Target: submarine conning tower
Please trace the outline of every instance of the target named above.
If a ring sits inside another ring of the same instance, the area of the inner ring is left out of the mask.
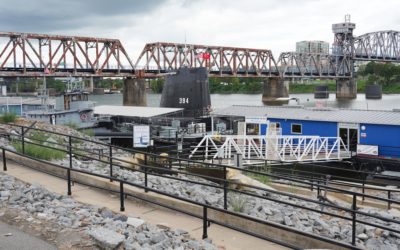
[[[203,67],[199,68],[192,68],[182,67],[175,74],[166,76],[160,104],[161,107],[184,108],[184,116],[189,117],[198,117],[208,114],[211,106],[211,102],[209,89],[208,74],[207,68]]]

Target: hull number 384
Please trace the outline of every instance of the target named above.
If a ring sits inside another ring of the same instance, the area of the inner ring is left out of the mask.
[[[189,98],[179,98],[179,104],[188,104],[189,102]]]

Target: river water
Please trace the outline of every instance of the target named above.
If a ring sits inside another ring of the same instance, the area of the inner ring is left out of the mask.
[[[329,99],[314,99],[314,94],[291,94],[289,97],[298,99],[300,104],[308,107],[323,106],[336,108],[351,109],[387,110],[400,109],[400,94],[384,95],[381,100],[368,100],[365,98],[365,94],[358,94],[356,99],[348,100],[340,100],[336,99],[335,94],[330,94]],[[256,106],[264,105],[262,102],[262,94],[211,94],[212,108],[224,108],[233,105],[258,105]],[[103,105],[122,105],[122,94],[109,94],[105,95],[90,95],[89,99],[96,102],[96,106]],[[158,107],[161,99],[161,94],[148,93],[147,98],[148,106]],[[296,105],[298,101],[291,100],[288,105]]]

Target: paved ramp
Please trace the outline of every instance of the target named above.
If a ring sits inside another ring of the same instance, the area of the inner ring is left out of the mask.
[[[175,229],[183,229],[189,232],[192,237],[200,240],[202,236],[202,220],[192,217],[167,209],[148,205],[142,202],[129,199],[125,199],[125,212],[120,212],[119,207],[120,203],[118,194],[114,194],[109,192],[81,185],[75,183],[72,189],[72,198],[80,202],[108,208],[118,213],[133,217],[139,217],[154,225],[159,224],[163,224]],[[223,249],[231,250],[242,249],[250,249],[254,250],[261,249],[275,250],[288,249],[282,246],[232,230],[213,224],[208,228],[208,234],[212,242]],[[67,192],[67,184],[66,180],[42,173],[20,165],[8,160],[7,164],[8,168],[7,174],[15,177],[25,182],[37,184],[42,186],[53,192],[65,195]]]
[[[15,249],[22,250],[30,250],[34,249],[47,250],[53,250],[57,249],[57,248],[40,239],[30,235],[26,233],[11,225],[9,225],[0,221],[0,250],[11,250]],[[10,234],[10,236],[5,236]]]

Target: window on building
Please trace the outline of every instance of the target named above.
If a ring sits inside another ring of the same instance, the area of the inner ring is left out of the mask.
[[[291,133],[296,134],[302,134],[302,125],[300,124],[291,124]]]

